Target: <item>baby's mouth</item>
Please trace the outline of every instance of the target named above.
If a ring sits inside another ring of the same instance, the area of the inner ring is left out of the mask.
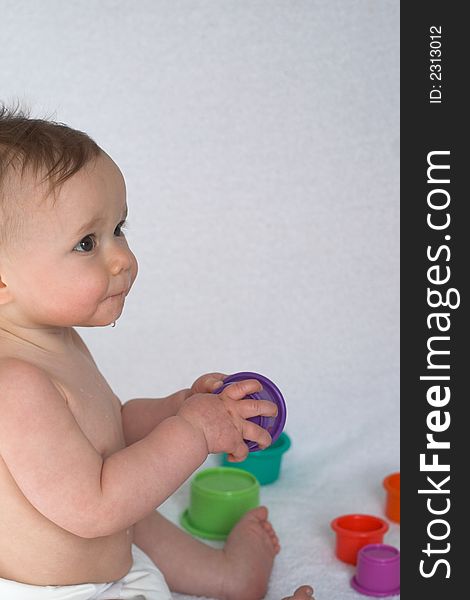
[[[108,296],[106,299],[111,298],[122,296],[125,297],[127,294],[129,290],[129,288],[126,288],[116,293]]]
[[[106,300],[124,300],[126,295],[126,291],[122,291],[122,292],[115,294],[109,296],[104,299]]]

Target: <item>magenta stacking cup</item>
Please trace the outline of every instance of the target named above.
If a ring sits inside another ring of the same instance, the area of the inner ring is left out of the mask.
[[[278,414],[274,417],[258,416],[247,419],[253,422],[268,431],[272,438],[272,444],[278,439],[284,428],[287,415],[286,405],[283,397],[280,391],[274,383],[264,376],[253,372],[238,372],[225,378],[222,386],[212,393],[218,394],[229,385],[245,380],[252,379],[256,379],[262,384],[263,388],[261,391],[247,395],[247,398],[252,398],[258,400],[268,400],[274,403],[278,409]],[[245,440],[250,452],[261,450],[256,442],[249,440]]]
[[[385,597],[398,595],[400,592],[400,553],[398,549],[392,546],[384,544],[369,544],[361,548],[358,553],[356,574],[351,581],[351,585],[355,590],[364,595],[378,597]]]

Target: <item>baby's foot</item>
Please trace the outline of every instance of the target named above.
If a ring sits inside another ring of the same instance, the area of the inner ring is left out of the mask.
[[[245,514],[232,530],[227,540],[223,550],[225,561],[225,567],[222,598],[226,600],[261,600],[266,594],[268,583],[272,568],[275,555],[279,552],[280,548],[278,539],[271,524],[267,520],[268,512],[266,507],[258,507]],[[299,596],[295,598],[301,600],[304,596]]]
[[[281,600],[315,600],[313,596],[313,589],[309,586],[304,585],[304,586],[299,587],[295,592],[293,596],[284,598]]]

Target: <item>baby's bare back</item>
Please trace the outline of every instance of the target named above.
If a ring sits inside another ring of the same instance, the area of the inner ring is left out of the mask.
[[[62,497],[50,498],[50,490],[58,486],[48,485],[47,468],[41,486],[37,509],[29,499],[29,491],[20,476],[22,468],[27,471],[27,453],[23,467],[19,458],[15,465],[16,480],[9,468],[9,457],[1,454],[2,442],[0,438],[0,578],[36,585],[69,585],[88,582],[109,582],[123,577],[131,567],[132,527],[114,534],[97,537],[81,537],[60,526],[40,512],[44,502],[63,504]],[[24,364],[26,374],[29,365],[41,369],[60,393],[77,424],[96,452],[104,459],[125,446],[121,422],[120,403],[99,371],[80,337],[74,332],[74,347],[62,355],[53,355],[41,349],[33,349],[16,341],[0,339],[0,366],[19,365]],[[79,502],[81,494],[85,503],[87,497],[86,490],[77,490],[74,495]],[[18,397],[18,407],[24,411],[29,401]],[[2,419],[2,401],[0,397],[0,419]],[[36,499],[38,491],[30,496]],[[21,395],[21,383],[18,388]]]

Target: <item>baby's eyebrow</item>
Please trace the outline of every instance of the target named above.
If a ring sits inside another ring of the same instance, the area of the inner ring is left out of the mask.
[[[106,220],[102,217],[94,217],[88,221],[83,225],[79,229],[76,233],[75,237],[82,235],[89,232],[91,230],[97,225]],[[128,209],[127,204],[124,209],[124,215],[123,220],[127,219],[128,213]]]
[[[94,226],[100,223],[105,220],[101,217],[96,217],[98,218],[93,218],[80,227],[78,231],[76,232],[75,237],[77,237],[85,233],[85,232],[89,232]]]

